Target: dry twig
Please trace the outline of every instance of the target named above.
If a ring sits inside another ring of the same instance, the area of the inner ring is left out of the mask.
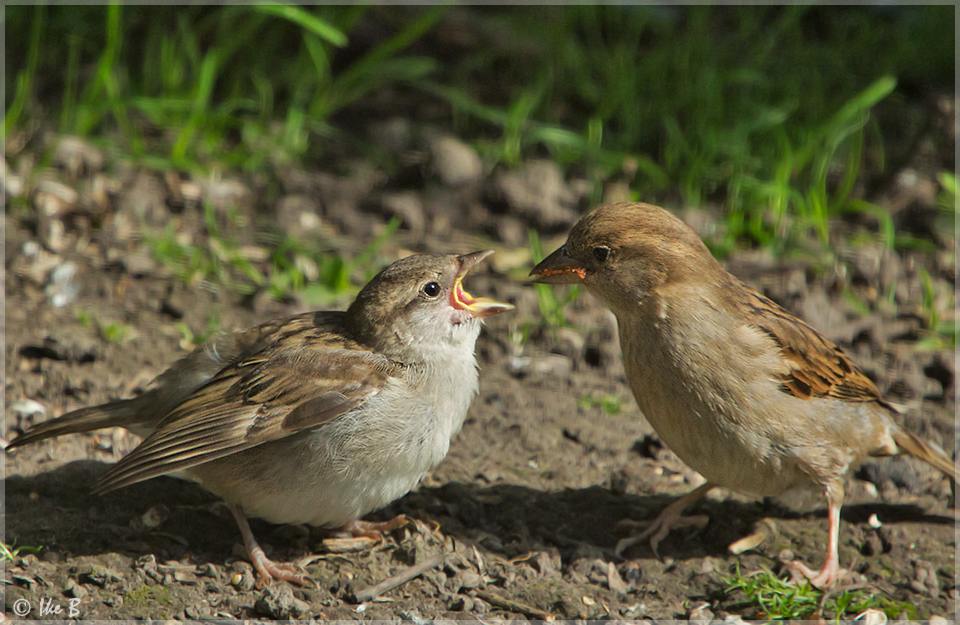
[[[387,579],[375,585],[354,593],[354,603],[362,603],[373,599],[409,581],[425,572],[433,569],[443,563],[444,559],[444,554],[438,554],[418,564],[409,567],[398,574]]]
[[[475,595],[479,598],[496,607],[512,612],[524,615],[531,619],[547,621],[553,621],[556,617],[551,613],[505,598],[486,590],[477,590]]]

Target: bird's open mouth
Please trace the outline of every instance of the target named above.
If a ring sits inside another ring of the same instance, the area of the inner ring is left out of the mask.
[[[473,297],[462,287],[462,280],[468,272],[485,258],[493,253],[492,249],[459,256],[461,268],[456,277],[454,287],[451,293],[451,306],[457,309],[466,311],[476,317],[484,317],[494,315],[514,309],[514,305],[485,297]]]

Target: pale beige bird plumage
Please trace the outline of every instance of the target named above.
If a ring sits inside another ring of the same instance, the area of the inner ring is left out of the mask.
[[[101,493],[176,471],[225,499],[233,511],[255,567],[264,581],[279,578],[303,584],[307,579],[291,565],[271,562],[263,553],[247,524],[247,515],[274,522],[336,527],[363,534],[389,529],[397,523],[365,524],[357,519],[407,493],[446,455],[452,437],[459,431],[479,384],[474,350],[483,317],[513,309],[512,305],[485,298],[473,298],[461,286],[464,275],[492,252],[479,252],[467,255],[411,256],[391,264],[365,286],[347,312],[311,312],[262,324],[248,330],[218,336],[175,363],[157,379],[155,387],[137,398],[81,409],[40,424],[15,439],[7,450],[62,434],[120,426],[146,438],[105,474],[94,489]]]
[[[642,412],[664,442],[686,463],[707,478],[707,483],[668,507],[647,531],[618,545],[618,552],[637,541],[650,538],[653,546],[673,528],[690,522],[679,512],[717,485],[750,495],[777,495],[808,483],[818,486],[827,498],[830,527],[827,555],[823,568],[817,573],[798,563],[794,567],[820,586],[833,584],[841,573],[838,561],[839,522],[845,472],[870,456],[915,455],[956,480],[958,467],[940,450],[895,424],[893,407],[884,401],[875,385],[836,344],[723,269],[693,230],[663,208],[641,203],[621,203],[599,207],[576,223],[565,244],[531,271],[543,283],[582,283],[616,315],[628,381]]]

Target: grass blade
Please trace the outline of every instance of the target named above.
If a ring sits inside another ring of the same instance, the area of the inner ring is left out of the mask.
[[[305,29],[331,44],[337,47],[344,47],[348,42],[347,36],[342,32],[324,20],[309,13],[299,6],[271,1],[253,7],[255,11],[265,14],[281,17],[290,21]]]

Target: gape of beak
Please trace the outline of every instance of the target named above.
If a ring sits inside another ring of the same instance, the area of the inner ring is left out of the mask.
[[[490,316],[511,310],[516,308],[511,304],[484,297],[475,298],[465,291],[462,286],[462,280],[469,271],[489,255],[493,254],[493,250],[486,250],[464,255],[458,257],[461,267],[455,279],[454,287],[451,292],[450,301],[451,306],[457,309],[466,311],[475,317],[480,318]]]

